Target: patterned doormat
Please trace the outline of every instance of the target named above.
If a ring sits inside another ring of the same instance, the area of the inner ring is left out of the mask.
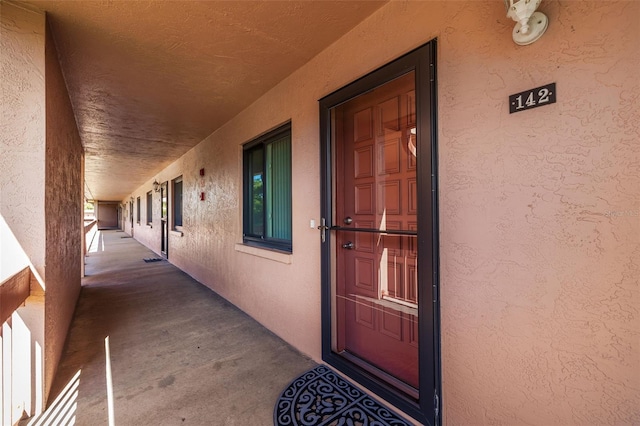
[[[341,378],[329,368],[321,365],[305,373],[293,381],[282,393],[276,403],[274,414],[274,425],[279,426],[361,425],[366,426],[411,426],[411,424],[399,416]]]

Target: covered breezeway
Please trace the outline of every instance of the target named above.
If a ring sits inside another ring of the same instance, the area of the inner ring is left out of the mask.
[[[121,231],[100,231],[94,239],[86,259],[86,276],[50,399],[53,403],[38,421],[30,420],[28,424],[66,424],[59,419],[75,417],[75,425],[109,425],[109,398],[112,396],[115,425],[266,425],[272,422],[274,405],[280,393],[292,379],[316,364],[212,291],[166,261],[145,262],[144,259],[154,259],[157,255]],[[105,351],[107,339],[110,355]],[[111,374],[105,374],[109,364]]]

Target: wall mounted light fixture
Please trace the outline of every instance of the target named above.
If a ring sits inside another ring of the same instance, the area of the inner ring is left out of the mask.
[[[515,43],[519,45],[528,45],[539,39],[544,33],[548,26],[548,19],[546,15],[536,11],[542,0],[504,0],[505,5],[507,12],[507,16],[514,20],[516,24],[512,32],[512,36]]]
[[[153,184],[154,193],[155,192],[159,192],[160,190],[160,182],[159,184],[155,178]]]

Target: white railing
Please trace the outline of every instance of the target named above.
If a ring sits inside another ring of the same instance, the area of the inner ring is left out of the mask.
[[[0,330],[0,422],[3,426],[16,424],[23,417],[33,414],[37,405],[41,404],[41,397],[38,402],[33,398],[39,392],[32,392],[32,385],[36,382],[41,381],[41,370],[32,366],[32,359],[37,359],[39,356],[31,357],[32,343],[33,336],[28,327],[17,312],[21,307],[25,306],[27,299],[30,295],[30,288],[32,276],[30,268],[26,267],[8,278],[0,284],[0,322],[2,326]]]

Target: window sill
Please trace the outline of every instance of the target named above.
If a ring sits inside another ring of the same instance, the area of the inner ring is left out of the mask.
[[[153,225],[151,223],[147,223],[146,226],[150,228],[153,228]]]
[[[280,263],[287,264],[292,264],[292,254],[264,248],[260,247],[252,246],[246,244],[238,243],[235,246],[235,251],[259,257],[275,261]]]
[[[180,230],[178,230],[172,229],[174,230],[170,230],[170,233],[177,236],[182,237],[184,236],[184,232]]]

